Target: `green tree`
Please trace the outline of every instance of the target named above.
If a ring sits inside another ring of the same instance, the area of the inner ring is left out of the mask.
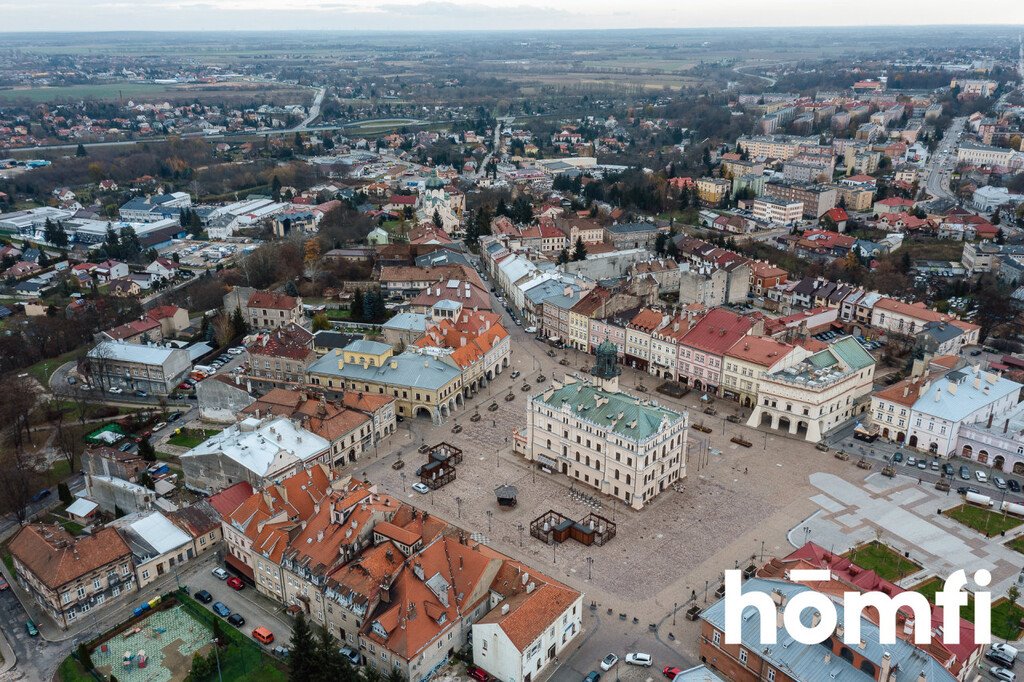
[[[273,197],[276,202],[280,200],[282,184],[280,180],[277,175],[274,175],[272,179],[271,188],[271,192]]]
[[[377,321],[382,321],[387,318],[388,314],[384,297],[382,293],[377,293],[375,297],[372,310],[373,312],[373,319]]]
[[[289,645],[290,650],[289,657],[289,682],[306,682],[317,677],[317,666],[316,655],[317,645],[303,612],[301,610],[295,620]]]
[[[362,291],[357,288],[354,293],[350,309],[350,316],[353,321],[361,322],[364,318],[364,299]]]
[[[303,141],[300,132],[296,131],[294,139],[294,146],[298,149],[303,149]]]
[[[577,261],[581,261],[585,260],[587,253],[586,247],[581,237],[577,237],[572,256],[572,260]]]
[[[76,157],[87,157],[87,151],[83,144],[79,143],[76,149]]]
[[[243,337],[248,331],[248,325],[241,311],[241,307],[236,307],[233,312],[231,318],[233,334],[235,338]],[[206,319],[204,315],[204,320]]]
[[[189,679],[193,682],[203,682],[213,675],[215,671],[211,668],[209,659],[200,653],[197,653],[193,656],[191,669],[189,675]]]
[[[119,257],[126,260],[135,259],[142,251],[142,246],[134,229],[130,224],[122,227],[118,243],[120,252]]]
[[[312,327],[314,332],[317,331],[331,329],[331,324],[325,313],[317,313],[312,319]]]
[[[156,453],[153,445],[148,437],[144,437],[140,442],[138,446],[138,451],[140,455],[145,461],[150,462],[156,461]]]
[[[94,669],[94,667],[88,646],[83,642],[78,645],[77,652],[79,661],[86,670],[90,671]]]
[[[339,644],[327,628],[320,627],[318,631],[318,636],[315,643],[316,675],[311,682],[344,682],[353,680],[352,670],[347,664],[347,660],[340,653]]]
[[[65,482],[60,482],[58,485],[58,496],[62,503],[69,504],[73,502],[73,497],[68,486]]]
[[[567,248],[562,248],[557,257],[557,264],[561,265],[569,261],[570,257]]]
[[[656,236],[655,245],[655,252],[660,255],[664,255],[666,247],[666,243],[668,239],[668,234],[661,232]]]
[[[362,313],[364,321],[373,321],[375,312],[375,304],[378,294],[373,291],[366,291],[363,297]]]
[[[440,229],[444,226],[441,218],[437,209],[435,210],[432,217],[432,221],[436,228]]]

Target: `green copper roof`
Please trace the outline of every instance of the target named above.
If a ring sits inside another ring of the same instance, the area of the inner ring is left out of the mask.
[[[830,350],[847,365],[853,370],[859,370],[874,365],[875,361],[852,336],[848,336],[831,344]]]
[[[623,393],[610,393],[587,383],[573,383],[554,390],[548,397],[546,392],[533,399],[542,402],[555,409],[561,409],[563,404],[567,404],[576,416],[608,429],[617,435],[634,441],[643,441],[661,430],[662,420],[667,419],[669,423],[674,423],[683,417],[679,413],[651,404],[643,405],[638,403],[642,400]]]

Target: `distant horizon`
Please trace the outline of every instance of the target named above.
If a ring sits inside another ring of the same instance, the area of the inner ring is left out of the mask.
[[[40,0],[33,4],[0,0],[0,16],[4,16],[5,34],[151,32],[360,32],[403,33],[489,31],[661,30],[798,29],[949,27],[999,27],[1024,26],[1024,4],[1017,0],[991,0],[982,12],[964,14],[962,4],[946,0],[862,0],[852,13],[848,4],[827,0],[810,9],[806,0],[776,0],[770,4],[757,0],[721,0],[715,4],[696,0],[650,0],[627,7],[614,0],[516,0],[508,4],[484,0],[152,0],[146,4],[121,0],[101,0],[85,7],[79,0]],[[724,25],[733,18],[744,26]]]

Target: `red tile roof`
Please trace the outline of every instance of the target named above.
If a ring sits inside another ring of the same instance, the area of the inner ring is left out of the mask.
[[[59,525],[31,524],[22,528],[10,542],[8,548],[12,556],[29,570],[40,581],[48,587],[55,590],[64,585],[111,563],[131,560],[131,550],[114,527],[105,527],[91,535],[74,537]]]
[[[721,356],[749,331],[753,322],[748,318],[719,307],[710,311],[703,317],[682,337],[680,343],[693,349]]]
[[[223,518],[230,516],[240,505],[252,496],[253,492],[253,488],[248,482],[242,481],[231,486],[209,497],[208,501],[219,514]]]
[[[724,355],[769,368],[773,366],[794,350],[795,346],[767,337],[759,337],[747,335],[736,342]]]
[[[264,291],[256,291],[251,294],[246,307],[253,308],[273,309],[286,310],[293,310],[298,304],[298,300],[294,297],[274,292]]]

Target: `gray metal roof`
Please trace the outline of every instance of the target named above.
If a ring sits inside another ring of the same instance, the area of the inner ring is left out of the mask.
[[[428,390],[437,390],[461,375],[460,371],[455,367],[433,356],[409,352],[389,358],[381,367],[365,367],[356,363],[344,363],[339,369],[339,357],[332,354],[327,355],[313,363],[307,371],[311,374],[315,374],[340,377],[349,380],[388,384]]]
[[[751,606],[743,611],[741,637],[743,646],[759,655],[775,668],[800,681],[870,682],[874,677],[855,667],[840,655],[825,656],[829,652],[821,645],[805,645],[795,640],[784,627],[779,627],[773,622],[776,632],[776,643],[765,645],[760,641],[760,621],[757,609]],[[896,669],[894,682],[917,682],[922,673],[929,682],[954,682],[956,678],[932,657],[909,642],[898,639],[894,644],[879,644],[879,627],[868,619],[861,617],[861,637],[864,647],[855,645],[858,654],[869,661],[878,669],[881,665],[883,655],[888,652]],[[752,578],[743,584],[742,593],[759,592],[770,594],[774,591],[780,592],[786,600],[811,589],[804,585],[775,580]],[[703,612],[700,617],[717,629],[725,632],[725,600],[721,599]],[[806,627],[810,627],[814,616],[814,609],[803,609],[800,619]],[[842,614],[841,604],[837,604],[837,611]]]

